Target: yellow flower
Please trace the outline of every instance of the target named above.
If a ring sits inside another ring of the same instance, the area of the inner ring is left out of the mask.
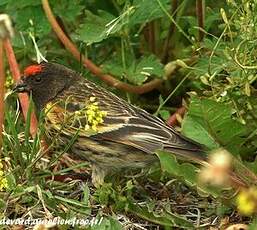
[[[7,180],[4,176],[3,178],[0,178],[0,191],[1,191],[5,190],[8,186]]]
[[[89,101],[90,102],[86,107],[85,116],[86,114],[88,124],[84,127],[87,129],[87,128],[91,128],[93,131],[97,131],[97,127],[98,125],[103,123],[104,122],[103,118],[107,115],[107,112],[105,111],[101,111],[98,105],[98,102],[94,101],[97,99],[95,97],[91,97],[90,96]]]
[[[8,90],[9,89],[13,86],[14,82],[13,77],[12,79],[11,75],[7,75],[7,77],[5,82],[5,86]]]
[[[237,206],[239,211],[243,214],[249,216],[256,212],[257,212],[257,188],[251,188],[246,190],[246,189],[241,191],[237,197]]]
[[[1,191],[5,190],[8,186],[7,180],[5,176],[5,174],[3,170],[4,167],[1,158],[0,161],[0,191]]]
[[[90,129],[96,132],[99,125],[103,124],[104,120],[103,118],[107,115],[107,111],[101,111],[95,97],[90,97],[85,103],[85,107],[73,113],[65,109],[63,113],[63,120],[64,124],[68,126],[71,125],[75,124],[79,124],[79,128],[81,128],[85,130],[90,130]],[[48,113],[48,118],[50,117],[52,108],[53,108],[53,104],[49,102],[46,106],[46,113]],[[86,116],[86,119],[87,123],[83,125],[81,124],[81,120],[82,122]],[[67,98],[67,102],[68,104],[68,100]],[[60,124],[60,119],[59,122]],[[1,164],[0,167],[1,169]]]

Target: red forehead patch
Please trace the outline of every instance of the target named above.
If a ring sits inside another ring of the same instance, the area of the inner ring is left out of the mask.
[[[38,73],[42,72],[42,66],[40,65],[31,65],[24,69],[24,76],[28,76],[37,74]]]

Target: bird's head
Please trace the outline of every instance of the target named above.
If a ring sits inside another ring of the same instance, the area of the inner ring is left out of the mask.
[[[72,82],[75,81],[78,76],[75,72],[61,65],[54,63],[44,63],[46,62],[38,64],[29,66],[25,68],[24,73],[19,82],[18,82],[13,90],[20,93],[25,92],[32,94],[32,98],[36,106],[41,109],[50,101],[57,97],[64,89],[69,87]]]

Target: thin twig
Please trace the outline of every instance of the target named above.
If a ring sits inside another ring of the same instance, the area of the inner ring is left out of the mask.
[[[2,135],[4,120],[4,87],[5,79],[4,68],[3,51],[3,42],[1,38],[0,41],[0,150],[2,146]]]
[[[118,80],[109,74],[104,74],[101,69],[90,60],[85,57],[85,56],[81,54],[75,45],[67,36],[63,31],[59,25],[50,7],[48,0],[42,0],[42,2],[43,8],[48,19],[48,20],[57,36],[63,44],[67,50],[69,50],[72,54],[78,61],[82,62],[84,66],[90,70],[90,72],[97,76],[111,86],[116,88],[122,90],[133,93],[140,94],[147,93],[160,86],[163,81],[163,80],[159,79],[155,79],[149,82],[144,84],[141,86],[136,86],[125,83]]]
[[[147,22],[148,32],[148,39],[149,47],[150,51],[154,54],[156,54],[156,38],[155,23],[156,22],[152,21],[148,23]]]
[[[199,33],[198,41],[201,42],[203,39],[205,34],[203,30],[204,29],[204,25],[205,9],[205,5],[204,0],[197,0],[196,3],[196,12],[198,20],[198,25],[199,29],[198,33]]]
[[[174,22],[174,24],[178,30],[188,41],[189,42],[192,44],[193,44],[192,40],[190,38],[179,25],[175,20],[172,15],[168,12],[160,0],[156,0],[158,3],[161,9],[164,13],[169,19],[173,24]]]
[[[178,122],[177,117],[177,115],[181,115],[179,116],[183,117],[186,111],[186,109],[183,105],[182,107],[178,108],[175,113],[174,113],[167,119],[166,123],[170,126],[174,127]]]
[[[7,39],[4,41],[4,45],[5,51],[9,64],[12,75],[15,82],[18,82],[20,79],[21,74],[20,73],[18,64],[16,60],[15,56],[11,43],[9,39]],[[27,93],[19,93],[18,95],[20,103],[21,103],[22,111],[23,115],[25,119],[27,118],[27,114],[29,110],[29,97]],[[38,124],[36,116],[34,112],[33,111],[31,115],[30,128],[30,133],[33,137],[36,135],[37,131],[37,124]]]
[[[174,94],[177,90],[189,76],[191,74],[189,73],[185,76],[184,77],[174,89],[162,103],[161,102],[158,108],[155,113],[155,115],[158,115],[161,109]]]
[[[237,65],[241,67],[244,71],[246,69],[250,70],[254,70],[257,69],[257,65],[249,66],[241,64],[238,57],[239,55],[238,56],[241,46],[245,43],[249,41],[245,40],[242,40],[236,48],[235,55],[234,54],[234,59]]]
[[[0,14],[0,149],[1,151],[2,143],[2,136],[4,121],[4,105],[5,89],[4,84],[5,86],[5,80],[4,61],[4,50],[3,43],[6,39],[10,38],[13,34],[13,32],[10,18],[9,17],[7,14]]]
[[[237,14],[237,13],[240,8],[236,9],[235,11],[226,24],[225,29],[224,27],[223,31],[216,42],[213,48],[209,58],[208,69],[208,73],[211,77],[212,73],[211,72],[211,67],[212,59],[214,55],[216,50],[225,34],[226,34],[226,32],[229,28],[229,22],[233,20],[233,19]]]

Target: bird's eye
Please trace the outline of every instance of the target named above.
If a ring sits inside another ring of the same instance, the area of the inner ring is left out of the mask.
[[[34,80],[35,78],[35,82],[40,83],[42,80],[41,76],[35,76]]]

